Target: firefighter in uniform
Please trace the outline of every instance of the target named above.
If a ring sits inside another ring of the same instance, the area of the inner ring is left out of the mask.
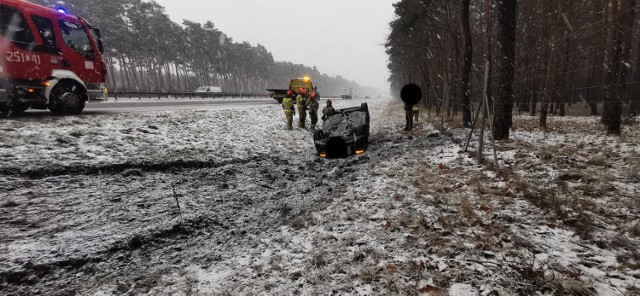
[[[307,103],[308,109],[309,109],[309,113],[311,124],[310,128],[314,130],[318,121],[318,115],[317,113],[319,108],[319,104],[316,98],[317,97],[316,93],[312,93]]]
[[[336,112],[332,105],[332,100],[328,100],[327,103],[326,107],[324,107],[322,112],[323,114],[322,120],[326,122],[327,118],[335,114]]]
[[[296,99],[296,103],[299,115],[299,122],[298,126],[302,128],[305,128],[306,122],[306,107],[307,109],[305,96],[306,94],[306,90],[302,89],[301,89]]]
[[[293,98],[292,100],[293,92],[290,90],[287,91],[287,95],[282,101],[282,106],[286,119],[286,129],[291,130],[292,128],[293,117],[294,107]]]

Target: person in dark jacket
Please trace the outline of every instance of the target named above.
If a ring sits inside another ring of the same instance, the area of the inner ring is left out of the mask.
[[[311,122],[310,129],[315,130],[318,120],[318,114],[319,104],[317,100],[316,99],[316,93],[312,93],[309,97],[309,100],[307,101],[307,105]]]
[[[411,131],[413,128],[413,117],[414,107],[418,107],[418,103],[422,100],[422,90],[417,84],[411,83],[404,86],[401,91],[401,96],[402,100],[405,104],[404,108],[405,112],[406,125],[404,131]]]
[[[299,117],[299,122],[298,126],[302,128],[305,128],[306,123],[306,119],[307,101],[307,93],[305,89],[300,89],[300,91],[296,99],[296,104],[298,109]]]
[[[328,117],[332,116],[336,114],[336,111],[332,105],[332,100],[328,100],[326,104],[327,104],[325,108],[324,106],[322,113],[323,113],[322,120],[325,121],[329,118]]]
[[[405,112],[406,126],[404,130],[409,131],[411,131],[413,127],[413,111],[414,105],[405,103],[404,110],[405,108]]]

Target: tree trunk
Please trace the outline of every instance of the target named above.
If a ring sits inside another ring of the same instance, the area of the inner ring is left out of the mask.
[[[569,32],[565,32],[565,53],[563,61],[562,70],[561,76],[563,84],[562,86],[565,87],[569,85],[569,77],[568,70],[569,72],[570,52],[570,40],[568,36]],[[558,115],[564,118],[565,114],[565,103],[568,101],[567,96],[572,92],[565,91],[559,94],[558,109]]]
[[[536,116],[537,107],[538,103],[538,99],[539,93],[538,95],[537,89],[534,93],[532,98],[531,99],[530,112],[530,116]]]
[[[121,75],[123,88],[130,88],[131,82],[127,69],[125,59],[123,55],[121,54],[120,53],[119,62],[119,67],[121,71],[123,74]]]
[[[492,87],[491,83],[493,74],[492,51],[492,26],[493,28],[491,6],[493,0],[484,0],[484,10],[486,27],[485,30],[485,53],[484,57],[485,61],[485,65],[487,66],[488,70],[485,71],[485,76],[486,81],[488,81],[486,89],[484,91],[490,106],[486,106],[485,110],[490,110],[491,105],[493,101],[492,98]],[[485,117],[489,114],[482,113]]]
[[[562,82],[558,77],[561,77],[562,69],[562,58],[559,53],[555,52],[556,56],[558,62],[556,64],[555,71],[553,75],[553,86],[551,98],[550,113],[554,115],[554,116],[558,115],[559,107],[559,103],[561,100],[560,94],[560,90],[563,85]]]
[[[498,83],[499,87],[495,105],[495,111],[493,120],[494,124],[494,139],[501,140],[509,139],[509,132],[512,125],[513,107],[513,93],[514,77],[515,55],[516,29],[517,7],[516,0],[503,0],[497,1],[496,6],[498,12],[497,19],[498,36],[500,47],[498,78]]]
[[[470,128],[472,123],[470,101],[470,89],[469,87],[473,55],[473,49],[469,18],[470,16],[470,0],[462,0],[461,19],[461,27],[463,34],[464,60],[461,76],[461,85],[460,89],[461,95],[461,105],[463,116],[463,123],[465,128]]]
[[[107,59],[108,77],[110,78],[110,82],[109,89],[117,89],[118,84],[116,79],[117,79],[114,65],[113,64],[113,57],[108,57]]]
[[[554,50],[551,44],[548,44],[548,55],[547,72],[546,77],[544,83],[544,91],[542,94],[542,99],[540,111],[540,127],[546,130],[547,126],[547,120],[549,108],[549,101],[552,90],[552,86],[553,80],[551,76],[552,68],[554,68]]]
[[[630,116],[635,116],[640,115],[640,84],[636,82],[640,81],[640,40],[639,38],[636,44],[635,54],[633,66],[633,71],[632,78],[635,83],[630,86],[630,90],[629,94],[628,101],[630,105]],[[634,29],[636,34],[640,34],[640,22],[634,22],[638,27]]]
[[[611,25],[609,42],[607,63],[608,65],[606,79],[607,79],[606,96],[604,105],[602,121],[607,127],[608,134],[621,135],[623,97],[628,70],[630,51],[631,38],[630,29],[633,23],[634,13],[633,15],[634,0],[610,0],[610,9],[609,14]]]
[[[592,65],[591,63],[592,68],[589,74],[589,77],[587,81],[586,100],[589,106],[590,110],[590,115],[595,116],[599,115],[598,108],[598,101],[595,94],[597,92],[593,89],[591,87],[596,80],[597,70],[595,70],[599,68],[596,64],[598,61],[596,57],[593,57],[592,60]]]
[[[533,78],[532,84],[533,82],[530,110],[530,116],[536,116],[539,94],[540,84],[541,78],[538,78],[537,75],[542,72],[542,61],[538,62],[536,57],[536,59],[534,60],[537,64],[541,64],[540,65],[535,67],[535,71],[532,80]],[[541,54],[543,53],[542,51]]]

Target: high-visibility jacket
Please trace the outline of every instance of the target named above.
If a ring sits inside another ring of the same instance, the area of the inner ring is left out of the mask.
[[[314,99],[310,99],[307,103],[307,105],[310,111],[313,112],[317,113],[317,112],[319,108],[319,103]]]
[[[284,97],[282,101],[282,107],[285,113],[292,113],[294,104],[292,98],[288,97]]]
[[[322,113],[323,111],[323,120],[329,117],[330,116],[334,115],[336,113],[335,109],[331,106],[326,106],[328,107],[324,107]]]
[[[306,106],[306,101],[305,99],[302,95],[298,95],[296,101],[297,105],[300,106]]]

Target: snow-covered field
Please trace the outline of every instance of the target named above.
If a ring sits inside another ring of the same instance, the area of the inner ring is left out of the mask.
[[[0,146],[0,294],[62,294],[293,295],[556,295],[634,295],[640,293],[640,212],[637,206],[640,195],[640,132],[637,126],[627,128],[622,138],[605,136],[594,118],[552,118],[548,132],[535,128],[535,119],[517,118],[513,140],[498,143],[499,168],[479,164],[464,148],[467,132],[452,125],[442,132],[424,120],[414,132],[403,132],[403,106],[396,101],[374,100],[369,102],[373,120],[370,149],[365,155],[342,160],[320,160],[315,157],[309,130],[283,131],[283,116],[277,105],[197,111],[172,111],[94,116],[2,119]],[[336,102],[338,108],[361,104],[361,100]]]

